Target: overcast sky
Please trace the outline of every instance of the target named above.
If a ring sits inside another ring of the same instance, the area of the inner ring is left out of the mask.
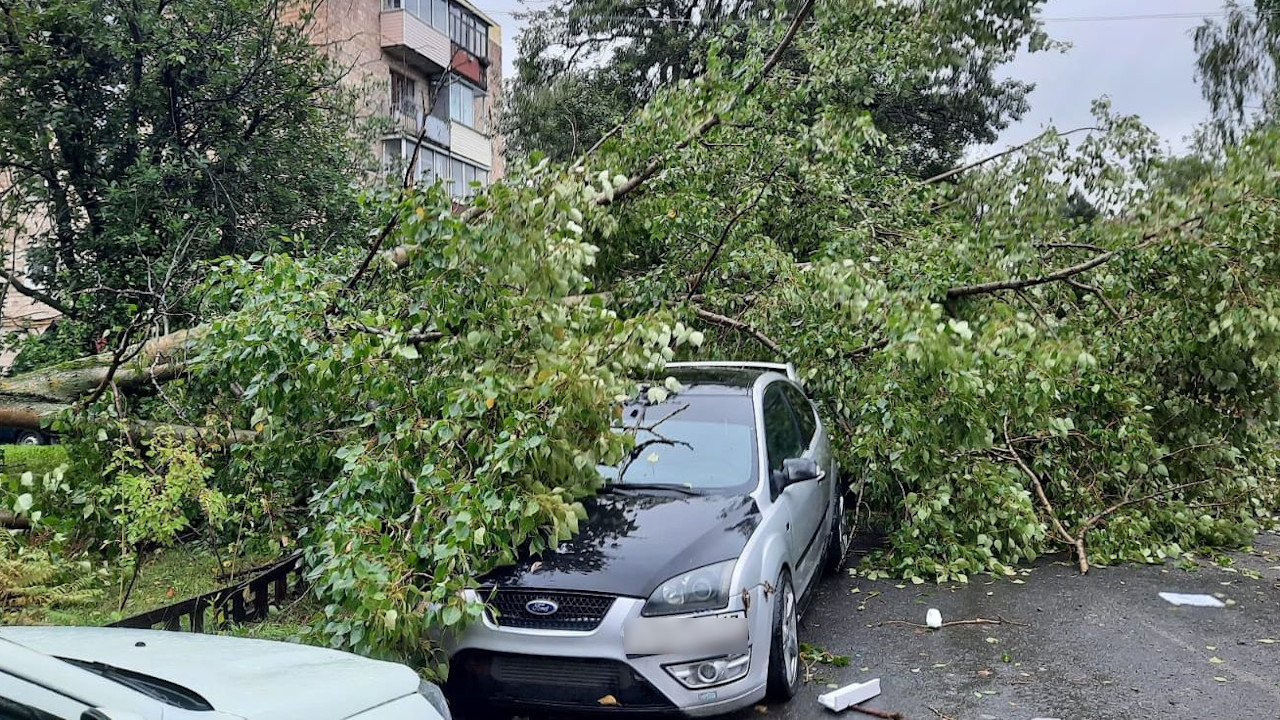
[[[1036,83],[1028,116],[1004,132],[994,149],[1026,141],[1051,123],[1062,129],[1090,124],[1090,103],[1096,98],[1109,95],[1117,112],[1138,114],[1176,150],[1186,148],[1185,138],[1208,113],[1194,78],[1195,53],[1190,33],[1206,16],[1220,13],[1224,0],[1048,0],[1043,13],[1050,36],[1073,44],[1066,53],[1023,54],[1005,70],[1008,76]],[[512,77],[519,26],[512,13],[546,4],[547,0],[493,0],[478,0],[479,5],[504,27],[504,75]],[[983,154],[989,149],[975,149],[975,154]]]

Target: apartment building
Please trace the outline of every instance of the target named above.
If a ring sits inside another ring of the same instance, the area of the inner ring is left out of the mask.
[[[388,118],[388,128],[377,149],[386,166],[403,168],[413,157],[419,135],[424,137],[413,173],[421,182],[445,181],[459,200],[471,194],[475,183],[486,185],[503,174],[501,138],[494,132],[493,114],[501,85],[502,47],[500,26],[467,0],[326,0],[317,8],[314,36],[350,69],[347,81],[361,90],[371,114]]]
[[[378,140],[376,149],[387,167],[405,168],[421,132],[426,131],[413,173],[422,182],[444,181],[459,201],[473,193],[475,183],[485,185],[503,174],[501,138],[493,131],[493,113],[501,85],[502,50],[500,26],[467,0],[318,0],[313,21],[313,39],[351,70],[345,80],[365,98],[366,115],[385,120],[386,131]],[[16,333],[42,333],[58,318],[59,312],[17,291],[5,277],[27,284],[26,242],[43,218],[35,209],[18,221],[28,232],[0,228],[4,273],[0,275],[0,336]],[[0,370],[12,363],[12,353],[0,350]],[[0,193],[11,187],[8,178],[0,172]]]

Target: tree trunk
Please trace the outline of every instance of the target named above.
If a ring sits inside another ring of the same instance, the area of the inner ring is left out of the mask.
[[[0,380],[0,425],[35,430],[44,429],[54,417],[97,389],[108,377],[113,361],[112,352],[52,365]],[[174,378],[185,368],[185,350],[202,332],[201,328],[179,331],[144,342],[129,353],[134,357],[120,365],[110,379],[121,389],[138,389]]]

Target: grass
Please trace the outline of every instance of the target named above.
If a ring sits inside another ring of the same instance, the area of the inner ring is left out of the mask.
[[[152,555],[144,564],[123,613],[119,606],[132,572],[132,567],[107,568],[108,579],[105,591],[99,601],[93,605],[55,610],[49,613],[48,621],[55,624],[78,625],[103,625],[215,590],[229,583],[219,577],[228,570],[204,545],[187,544],[164,550]],[[250,568],[271,561],[270,557],[246,557],[238,559],[237,568]]]
[[[308,595],[283,608],[272,607],[267,620],[259,623],[235,624],[218,632],[220,634],[249,638],[325,646],[323,639],[313,633],[312,628],[315,620],[323,614],[323,608],[312,596]]]
[[[213,591],[230,583],[223,575],[230,571],[230,558],[217,556],[205,544],[193,542],[151,553],[144,563],[123,612],[119,606],[132,574],[132,566],[109,560],[97,559],[88,572],[99,576],[99,580],[91,585],[102,591],[97,599],[86,604],[43,608],[31,614],[28,620],[42,624],[99,626]],[[273,608],[266,622],[232,626],[219,632],[223,634],[273,640],[319,643],[319,638],[310,637],[311,623],[323,610],[312,598],[301,598],[285,608]],[[23,473],[31,472],[37,484],[43,476],[69,461],[65,446],[0,445],[0,490],[18,491]],[[276,559],[275,555],[250,552],[235,559],[235,568],[242,571],[269,563]],[[77,559],[87,557],[78,553]]]
[[[47,473],[68,462],[67,452],[62,445],[0,445],[0,457],[3,461],[0,468],[6,480],[10,482],[4,484],[9,487],[17,487],[17,483],[25,472],[31,472],[35,479],[39,480]]]

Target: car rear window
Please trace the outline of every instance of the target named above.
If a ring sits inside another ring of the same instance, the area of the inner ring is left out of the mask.
[[[607,479],[618,484],[673,484],[704,491],[749,491],[756,483],[756,439],[753,407],[750,396],[744,393],[721,395],[679,394],[660,404],[633,403],[623,407],[624,430],[634,430],[636,434],[635,451],[617,468],[600,468]]]

